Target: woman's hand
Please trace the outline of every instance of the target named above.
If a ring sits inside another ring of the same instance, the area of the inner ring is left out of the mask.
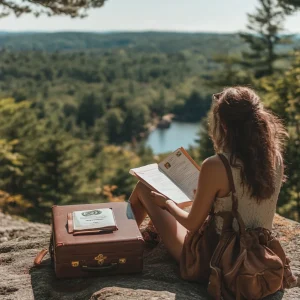
[[[153,199],[153,201],[155,204],[163,209],[167,208],[166,207],[166,203],[168,199],[169,200],[168,198],[161,194],[154,191],[151,191],[151,195]]]

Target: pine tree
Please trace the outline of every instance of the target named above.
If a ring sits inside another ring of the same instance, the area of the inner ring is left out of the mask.
[[[298,0],[278,0],[281,7],[285,10],[286,14],[290,14],[294,13],[297,9],[300,9],[300,1]]]
[[[243,58],[242,65],[247,68],[253,70],[255,77],[259,78],[265,76],[273,74],[275,70],[274,63],[282,56],[276,53],[276,47],[279,45],[287,42],[287,40],[280,35],[283,30],[283,24],[285,17],[285,11],[279,4],[278,0],[259,0],[260,5],[253,14],[248,14],[248,23],[247,27],[248,31],[240,33],[240,36],[248,45],[251,51],[243,52]]]
[[[221,89],[225,87],[231,86],[242,85],[247,85],[251,84],[253,80],[253,75],[248,72],[241,67],[241,56],[236,54],[231,55],[219,55],[214,57],[214,60],[221,68],[214,72],[212,78],[207,81],[207,85],[215,90],[216,89]]]
[[[92,93],[85,94],[81,100],[78,108],[77,121],[78,124],[84,123],[85,124],[87,128],[94,126],[96,119],[101,118],[104,114],[106,109],[105,104],[101,97],[101,95],[98,95],[92,92]]]
[[[266,106],[283,119],[289,135],[285,157],[287,180],[281,191],[278,204],[280,213],[288,217],[295,219],[300,220],[300,175],[299,171],[300,161],[300,94],[299,86],[300,70],[300,52],[295,54],[295,58],[290,69],[282,76],[278,78],[275,76],[268,78],[261,79],[261,87],[265,92],[264,98]]]
[[[203,118],[201,122],[201,125],[199,135],[199,139],[196,141],[199,145],[199,157],[200,161],[202,161],[211,156],[215,154],[213,143],[209,134],[208,121],[208,119],[207,118]]]
[[[13,140],[9,142],[4,139],[0,139],[0,163],[1,161],[0,167],[0,189],[2,189],[9,192],[13,192],[16,185],[16,181],[17,181],[19,177],[23,175],[23,163],[24,157],[15,151],[15,147],[18,143],[18,140]]]

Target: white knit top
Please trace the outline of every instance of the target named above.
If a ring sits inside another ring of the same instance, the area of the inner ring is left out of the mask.
[[[269,199],[261,201],[259,205],[255,199],[251,198],[249,190],[246,185],[244,187],[241,182],[240,169],[231,167],[234,182],[238,201],[238,210],[247,228],[251,228],[262,227],[267,229],[272,230],[273,219],[275,214],[278,197],[280,190],[282,182],[282,165],[281,160],[278,160],[277,169],[277,175],[275,181],[275,192]],[[214,204],[214,208],[216,213],[222,211],[231,211],[232,204],[231,193],[225,197],[216,198]],[[220,217],[216,217],[216,225],[217,231],[220,235],[222,229],[223,223],[223,219]],[[235,219],[233,226],[236,231],[238,227]],[[222,153],[226,156],[229,160],[229,153]]]

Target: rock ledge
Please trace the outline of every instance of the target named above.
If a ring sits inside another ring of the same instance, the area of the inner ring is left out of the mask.
[[[205,287],[183,281],[178,277],[178,268],[168,255],[164,247],[160,245],[151,251],[147,251],[145,255],[145,264],[143,274],[130,276],[99,277],[90,279],[56,280],[53,270],[49,266],[50,258],[46,257],[45,264],[40,268],[33,267],[33,259],[39,250],[48,246],[50,234],[50,226],[36,223],[28,222],[0,213],[0,299],[5,300],[21,299],[26,300],[54,300],[58,299],[69,300],[82,300],[87,299],[96,300],[109,299],[107,300],[135,299],[144,300],[148,299],[155,300],[183,300],[187,299],[194,300],[208,299]],[[292,261],[293,271],[300,273],[300,224],[276,215],[275,226],[274,230],[280,235],[282,244]],[[284,296],[280,293],[267,299],[285,299],[293,300],[300,299],[300,287],[285,291]]]

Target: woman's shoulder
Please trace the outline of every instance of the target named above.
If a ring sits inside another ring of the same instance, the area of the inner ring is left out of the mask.
[[[225,167],[223,163],[218,155],[215,155],[210,157],[203,161],[201,168],[201,174],[207,178],[217,186],[217,190],[218,190],[216,194],[217,197],[223,197],[229,194],[230,190],[229,182],[228,179]]]
[[[207,165],[213,167],[219,167],[223,165],[223,164],[218,154],[211,156],[205,159],[202,163],[202,165]]]
[[[221,160],[218,155],[214,155],[214,156],[209,157],[204,160],[201,165],[201,169],[204,171],[211,172],[213,172],[217,174],[222,174],[225,169],[223,164]]]

